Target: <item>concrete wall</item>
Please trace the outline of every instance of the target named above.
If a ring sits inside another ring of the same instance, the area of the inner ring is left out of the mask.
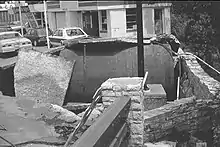
[[[75,47],[71,50],[65,50],[61,52],[61,56],[65,57],[68,60],[76,60],[76,63],[71,83],[70,88],[71,101],[82,101],[86,102],[91,101],[92,96],[97,88],[106,80],[109,78],[128,76],[138,76],[137,71],[137,47],[133,47],[130,45],[124,46],[116,44],[115,46],[107,45],[88,46],[87,51],[86,61],[85,62],[86,70],[87,71],[83,72],[83,58],[82,54],[83,48]],[[162,84],[166,92],[168,97],[173,95],[172,94],[174,80],[173,75],[174,75],[173,66],[173,62],[171,58],[167,52],[162,47],[154,45],[145,46],[145,71],[149,71],[147,82],[155,84]]]

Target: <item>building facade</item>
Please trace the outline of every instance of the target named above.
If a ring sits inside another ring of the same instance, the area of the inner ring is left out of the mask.
[[[90,35],[94,36],[105,37],[121,37],[125,36],[130,37],[135,37],[137,33],[136,12],[136,6],[135,1],[82,1],[47,1],[47,5],[48,19],[49,26],[52,30],[56,30],[57,28],[70,27],[75,26],[80,27],[86,32]],[[165,33],[171,33],[170,11],[171,3],[147,2],[143,2],[142,8],[143,16],[143,29],[144,37],[146,38],[156,34]],[[33,4],[33,12],[43,12],[43,4]]]

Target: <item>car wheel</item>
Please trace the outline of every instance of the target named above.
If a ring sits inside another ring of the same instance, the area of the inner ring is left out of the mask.
[[[36,39],[33,43],[33,44],[36,48],[37,45],[37,43]]]

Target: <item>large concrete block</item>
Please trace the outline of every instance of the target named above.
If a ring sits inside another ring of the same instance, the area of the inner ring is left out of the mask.
[[[150,110],[153,109],[158,108],[166,104],[167,100],[166,93],[162,85],[160,84],[148,84],[148,87],[151,89],[148,91],[144,92],[144,98],[143,102],[144,106],[144,111]]]
[[[19,51],[18,60],[14,69],[14,75],[15,79],[14,81],[16,97],[22,98],[27,97],[38,102],[44,102],[51,103],[59,105],[63,105],[64,100],[71,76],[73,70],[74,62],[70,61],[66,61],[65,59],[58,56],[53,56],[45,54],[39,52],[31,51],[26,52],[24,51]]]

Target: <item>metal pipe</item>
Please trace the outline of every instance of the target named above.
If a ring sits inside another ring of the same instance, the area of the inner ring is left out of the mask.
[[[49,36],[47,35],[49,35],[48,32],[47,19],[47,11],[46,13],[47,9],[46,1],[44,0],[44,9],[45,23],[46,30],[47,42],[47,46],[49,50],[50,48]]]
[[[146,72],[144,78],[142,82],[142,87],[144,90],[144,86],[148,75],[148,72]]]
[[[180,84],[181,70],[181,60],[179,55],[178,59],[179,69],[179,73],[177,81],[177,100],[179,100],[180,96]]]
[[[83,90],[85,93],[85,85],[87,76],[86,75],[86,44],[84,44],[83,48],[84,46],[83,51],[83,69],[84,83]]]
[[[23,30],[23,24],[22,17],[21,6],[21,2],[19,0],[19,14],[20,18],[21,30],[21,35],[23,36],[24,35]]]
[[[137,44],[138,50],[138,58],[137,56],[138,62],[138,76],[140,77],[144,77],[144,54],[143,39],[143,28],[142,13],[142,1],[136,1],[136,7],[137,11],[136,15],[137,13],[136,17],[137,16],[136,20],[137,26],[137,40],[138,46]]]
[[[220,71],[219,71],[207,63],[203,60],[197,56],[191,53],[187,52],[183,55],[187,55],[187,54],[192,56],[196,58],[202,62],[210,68],[216,72],[220,75]]]

